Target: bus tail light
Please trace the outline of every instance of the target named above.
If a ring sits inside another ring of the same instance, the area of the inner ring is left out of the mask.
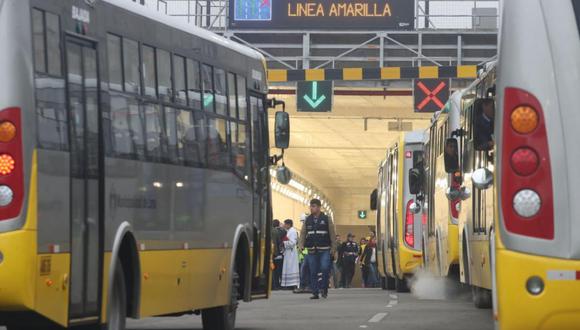
[[[20,214],[22,207],[24,193],[23,172],[22,137],[21,130],[21,109],[16,107],[0,110],[0,221],[15,218]]]
[[[414,247],[414,225],[415,215],[411,209],[413,202],[413,200],[409,200],[406,207],[405,229],[405,241],[409,247]]]
[[[528,92],[517,88],[505,88],[504,99],[502,138],[502,171],[501,194],[503,218],[507,230],[516,234],[545,239],[554,239],[554,223],[551,167],[544,113],[541,105],[535,96]]]

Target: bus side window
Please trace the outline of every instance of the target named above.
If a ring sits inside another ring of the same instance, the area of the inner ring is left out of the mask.
[[[140,85],[139,58],[139,48],[137,42],[123,37],[123,55],[124,77],[125,79],[124,84],[124,88],[126,92],[134,93],[136,94],[140,92]]]
[[[209,117],[207,120],[208,134],[207,147],[208,153],[208,165],[212,168],[229,168],[230,164],[229,155],[230,157],[228,141],[228,128],[227,121],[222,118]]]
[[[248,120],[248,111],[246,86],[246,82],[245,77],[238,75],[237,78],[237,95],[238,103],[237,101],[238,111],[238,119],[244,121]]]
[[[200,70],[200,66],[199,62],[189,59],[186,60],[187,82],[187,94],[189,106],[197,110],[202,110],[201,101],[201,91]]]
[[[165,135],[163,121],[163,117],[160,106],[154,103],[144,103],[142,106],[142,110],[144,114],[145,124],[145,134],[147,153],[147,158],[152,161],[160,161],[168,158],[165,145]]]
[[[143,45],[141,49],[142,51],[142,65],[143,83],[144,95],[155,98],[157,97],[156,88],[156,77],[155,54],[155,49],[151,47]]]
[[[172,84],[172,78],[171,61],[171,57],[170,53],[166,51],[161,49],[157,49],[156,51],[158,83],[157,86],[159,98],[163,101],[168,102],[170,101],[173,93],[171,88]]]
[[[56,150],[68,150],[68,123],[66,107],[65,82],[62,73],[60,31],[59,16],[33,8],[32,17],[34,45],[36,113],[37,118],[39,147]]]
[[[227,76],[228,98],[228,115],[230,118],[237,119],[237,107],[236,84],[236,78],[235,74],[228,72]]]
[[[214,68],[214,83],[215,99],[215,103],[216,113],[220,115],[227,115],[227,93],[226,78],[226,74],[224,70],[218,68]]]
[[[186,65],[185,58],[181,56],[177,55],[173,55],[173,95],[175,103],[183,105],[187,105],[186,73]]]
[[[213,72],[213,68],[209,65],[203,64],[201,72],[201,79],[202,85],[201,85],[203,93],[203,100],[202,105],[204,110],[208,112],[215,112],[214,86]]]
[[[130,97],[117,93],[111,93],[111,118],[112,150],[114,155],[122,158],[139,159],[144,159],[144,142],[143,131],[144,133],[143,121],[137,100]]]

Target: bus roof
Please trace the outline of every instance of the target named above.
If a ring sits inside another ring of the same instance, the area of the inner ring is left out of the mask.
[[[103,0],[103,1],[150,19],[166,25],[183,31],[202,38],[239,53],[257,60],[262,61],[264,58],[262,54],[253,49],[232,41],[207,30],[191,25],[184,23],[173,17],[158,12],[132,1],[124,0]]]

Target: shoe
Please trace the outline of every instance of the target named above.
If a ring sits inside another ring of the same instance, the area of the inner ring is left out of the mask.
[[[325,300],[328,296],[328,289],[324,289],[322,292],[322,296]]]
[[[309,298],[312,300],[316,300],[319,299],[319,295],[317,294],[315,294]]]

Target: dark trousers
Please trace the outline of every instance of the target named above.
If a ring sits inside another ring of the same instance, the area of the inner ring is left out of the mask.
[[[275,289],[280,289],[281,287],[281,280],[283,269],[283,258],[278,258],[280,259],[275,259],[273,260],[275,267],[273,274],[272,284],[272,288]]]
[[[369,271],[369,267],[365,265],[362,265],[361,267],[362,277],[363,287],[368,287],[369,281],[368,282]]]
[[[355,259],[346,258],[343,260],[342,267],[343,265],[342,272],[341,283],[344,288],[350,288],[355,271]]]
[[[300,267],[300,286],[301,288],[305,288],[309,286],[310,278],[310,273],[308,265],[308,263],[305,258]]]
[[[331,266],[330,251],[318,251],[313,253],[309,253],[306,259],[310,272],[310,285],[313,294],[318,295],[321,290],[326,290],[328,286],[330,270]],[[321,273],[322,277],[320,283],[318,280],[318,274]]]

